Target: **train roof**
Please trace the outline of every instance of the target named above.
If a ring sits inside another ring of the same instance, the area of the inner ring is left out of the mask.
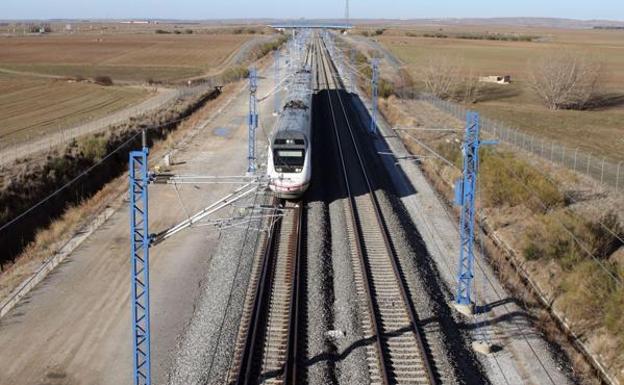
[[[298,136],[301,134],[307,138],[310,136],[312,93],[312,75],[310,70],[305,68],[295,73],[288,85],[288,89],[287,96],[284,102],[282,112],[275,128],[274,138],[281,137],[280,138]]]

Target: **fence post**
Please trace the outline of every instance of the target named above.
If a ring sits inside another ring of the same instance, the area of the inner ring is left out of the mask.
[[[575,150],[574,159],[574,171],[576,171],[577,165],[577,157],[579,149],[578,146]]]
[[[586,174],[589,175],[590,175],[590,171],[591,157],[592,159],[591,152],[588,156],[587,166],[587,170]]]
[[[550,160],[553,161],[554,154],[554,150],[555,144],[553,141],[551,144],[551,153]]]
[[[601,169],[601,184],[603,184],[604,178],[604,170],[606,159],[606,157],[603,157],[603,159]]]
[[[620,161],[618,164],[617,170],[616,185],[616,194],[618,191],[619,187],[620,173],[620,169],[623,162],[624,161]]]

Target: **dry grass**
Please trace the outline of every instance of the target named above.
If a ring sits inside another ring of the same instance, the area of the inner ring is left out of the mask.
[[[602,346],[594,351],[609,368],[612,374],[623,375],[624,334],[622,330],[624,315],[624,289],[617,286],[611,278],[584,250],[589,250],[613,274],[624,274],[624,265],[616,256],[623,251],[624,247],[611,233],[617,234],[622,239],[622,228],[612,210],[606,211],[602,194],[589,195],[586,201],[569,206],[561,186],[570,186],[562,181],[562,174],[543,165],[539,166],[516,158],[502,150],[503,155],[495,157],[489,152],[484,153],[482,168],[480,205],[486,218],[489,231],[494,231],[514,253],[512,259],[525,267],[531,280],[536,283],[544,297],[552,299],[553,309],[564,314],[576,333],[582,336],[583,341],[594,347],[602,338],[611,340],[609,348]],[[391,99],[380,104],[380,109],[394,126],[438,127],[442,124],[456,128],[460,123],[423,102]],[[415,136],[440,152],[457,165],[461,162],[458,135],[414,131],[401,133],[404,141],[412,154],[429,154],[410,135]],[[439,161],[428,159],[422,163],[422,168],[435,188],[450,201],[453,195],[452,182],[459,175],[458,171]],[[491,257],[503,282],[526,301],[526,286],[518,281],[516,274],[499,250],[492,248]],[[565,347],[583,383],[593,383],[591,369],[573,350]],[[539,324],[549,339],[566,346],[567,342],[548,317],[540,317]],[[531,201],[534,194],[551,206],[547,210]],[[580,180],[570,191],[583,191],[587,186]],[[601,214],[588,214],[581,208],[591,206]],[[555,184],[544,177],[541,172],[547,172]],[[527,191],[521,184],[529,186]],[[512,176],[506,170],[513,170]],[[574,239],[582,243],[582,248]]]
[[[469,106],[489,117],[501,121],[507,125],[519,128],[526,132],[563,143],[571,147],[624,161],[623,123],[624,119],[624,31],[565,30],[529,28],[509,28],[488,26],[488,31],[492,32],[536,35],[542,37],[535,42],[515,42],[457,39],[449,38],[445,39],[405,36],[408,32],[415,34],[439,32],[439,29],[414,28],[388,31],[377,39],[405,63],[414,77],[432,54],[446,54],[461,58],[465,71],[483,75],[511,75],[514,83],[508,86],[489,86],[484,92],[480,102]],[[584,53],[604,64],[606,76],[603,80],[606,92],[611,96],[606,107],[592,111],[550,111],[542,105],[535,93],[528,88],[530,61],[537,60],[552,51],[562,49]],[[442,27],[443,32],[484,32],[483,27]]]
[[[138,88],[111,86],[105,87],[89,83],[78,83],[59,80],[28,77],[0,73],[0,120],[2,124],[0,128],[0,137],[5,145],[12,142],[25,140],[69,127],[80,123],[98,118],[132,105],[144,99],[149,95],[148,91]]]
[[[182,35],[134,34],[99,35],[83,34],[16,37],[8,39],[0,39],[0,68],[48,75],[93,77],[99,75],[111,76],[115,80],[144,81],[150,78],[163,81],[172,81],[200,75],[223,64],[252,35],[238,34],[203,34]]]

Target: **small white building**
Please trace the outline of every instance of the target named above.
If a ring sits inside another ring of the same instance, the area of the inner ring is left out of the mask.
[[[478,81],[488,83],[505,84],[510,84],[511,82],[511,76],[509,75],[494,75],[490,76],[480,77]]]

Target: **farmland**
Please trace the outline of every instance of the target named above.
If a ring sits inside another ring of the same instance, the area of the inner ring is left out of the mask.
[[[394,29],[386,31],[376,39],[407,65],[408,70],[417,79],[420,67],[430,55],[439,54],[451,57],[460,63],[463,71],[477,75],[511,75],[513,84],[501,86],[494,85],[485,87],[478,102],[470,106],[486,116],[500,121],[507,125],[545,138],[559,141],[571,147],[620,160],[624,159],[624,143],[622,139],[624,115],[624,31],[542,29],[538,28],[486,27],[427,27]],[[548,111],[527,84],[531,63],[547,54],[559,50],[572,51],[587,55],[603,63],[606,76],[601,80],[610,102],[600,109],[585,111]],[[500,41],[457,38],[461,35],[482,35],[490,33],[505,36],[534,36],[533,41]]]
[[[101,117],[113,112],[134,104],[148,96],[150,92],[142,88],[113,86],[105,87],[89,83],[79,83],[53,79],[19,76],[0,73],[0,118],[2,122],[0,126],[0,137],[2,141],[2,148],[18,141],[22,141],[72,126],[90,120]]]
[[[144,82],[149,79],[157,81],[174,81],[200,75],[222,65],[244,43],[250,39],[252,35],[240,34],[182,34],[178,35],[159,34],[153,33],[105,34],[81,34],[71,35],[55,34],[40,36],[25,36],[0,39],[0,69],[37,74],[70,77],[92,77],[102,75],[111,77],[117,81],[127,81]]]
[[[160,29],[131,26],[93,24],[80,27],[86,31],[78,33],[55,32],[47,34],[6,35],[0,39],[0,148],[6,148],[15,144],[95,120],[136,105],[156,94],[153,83],[164,83],[164,87],[177,87],[186,79],[216,73],[255,48],[254,36],[246,30],[198,30],[184,29],[180,31],[169,25],[158,25]],[[111,78],[113,86],[98,85],[92,80],[99,77]]]

